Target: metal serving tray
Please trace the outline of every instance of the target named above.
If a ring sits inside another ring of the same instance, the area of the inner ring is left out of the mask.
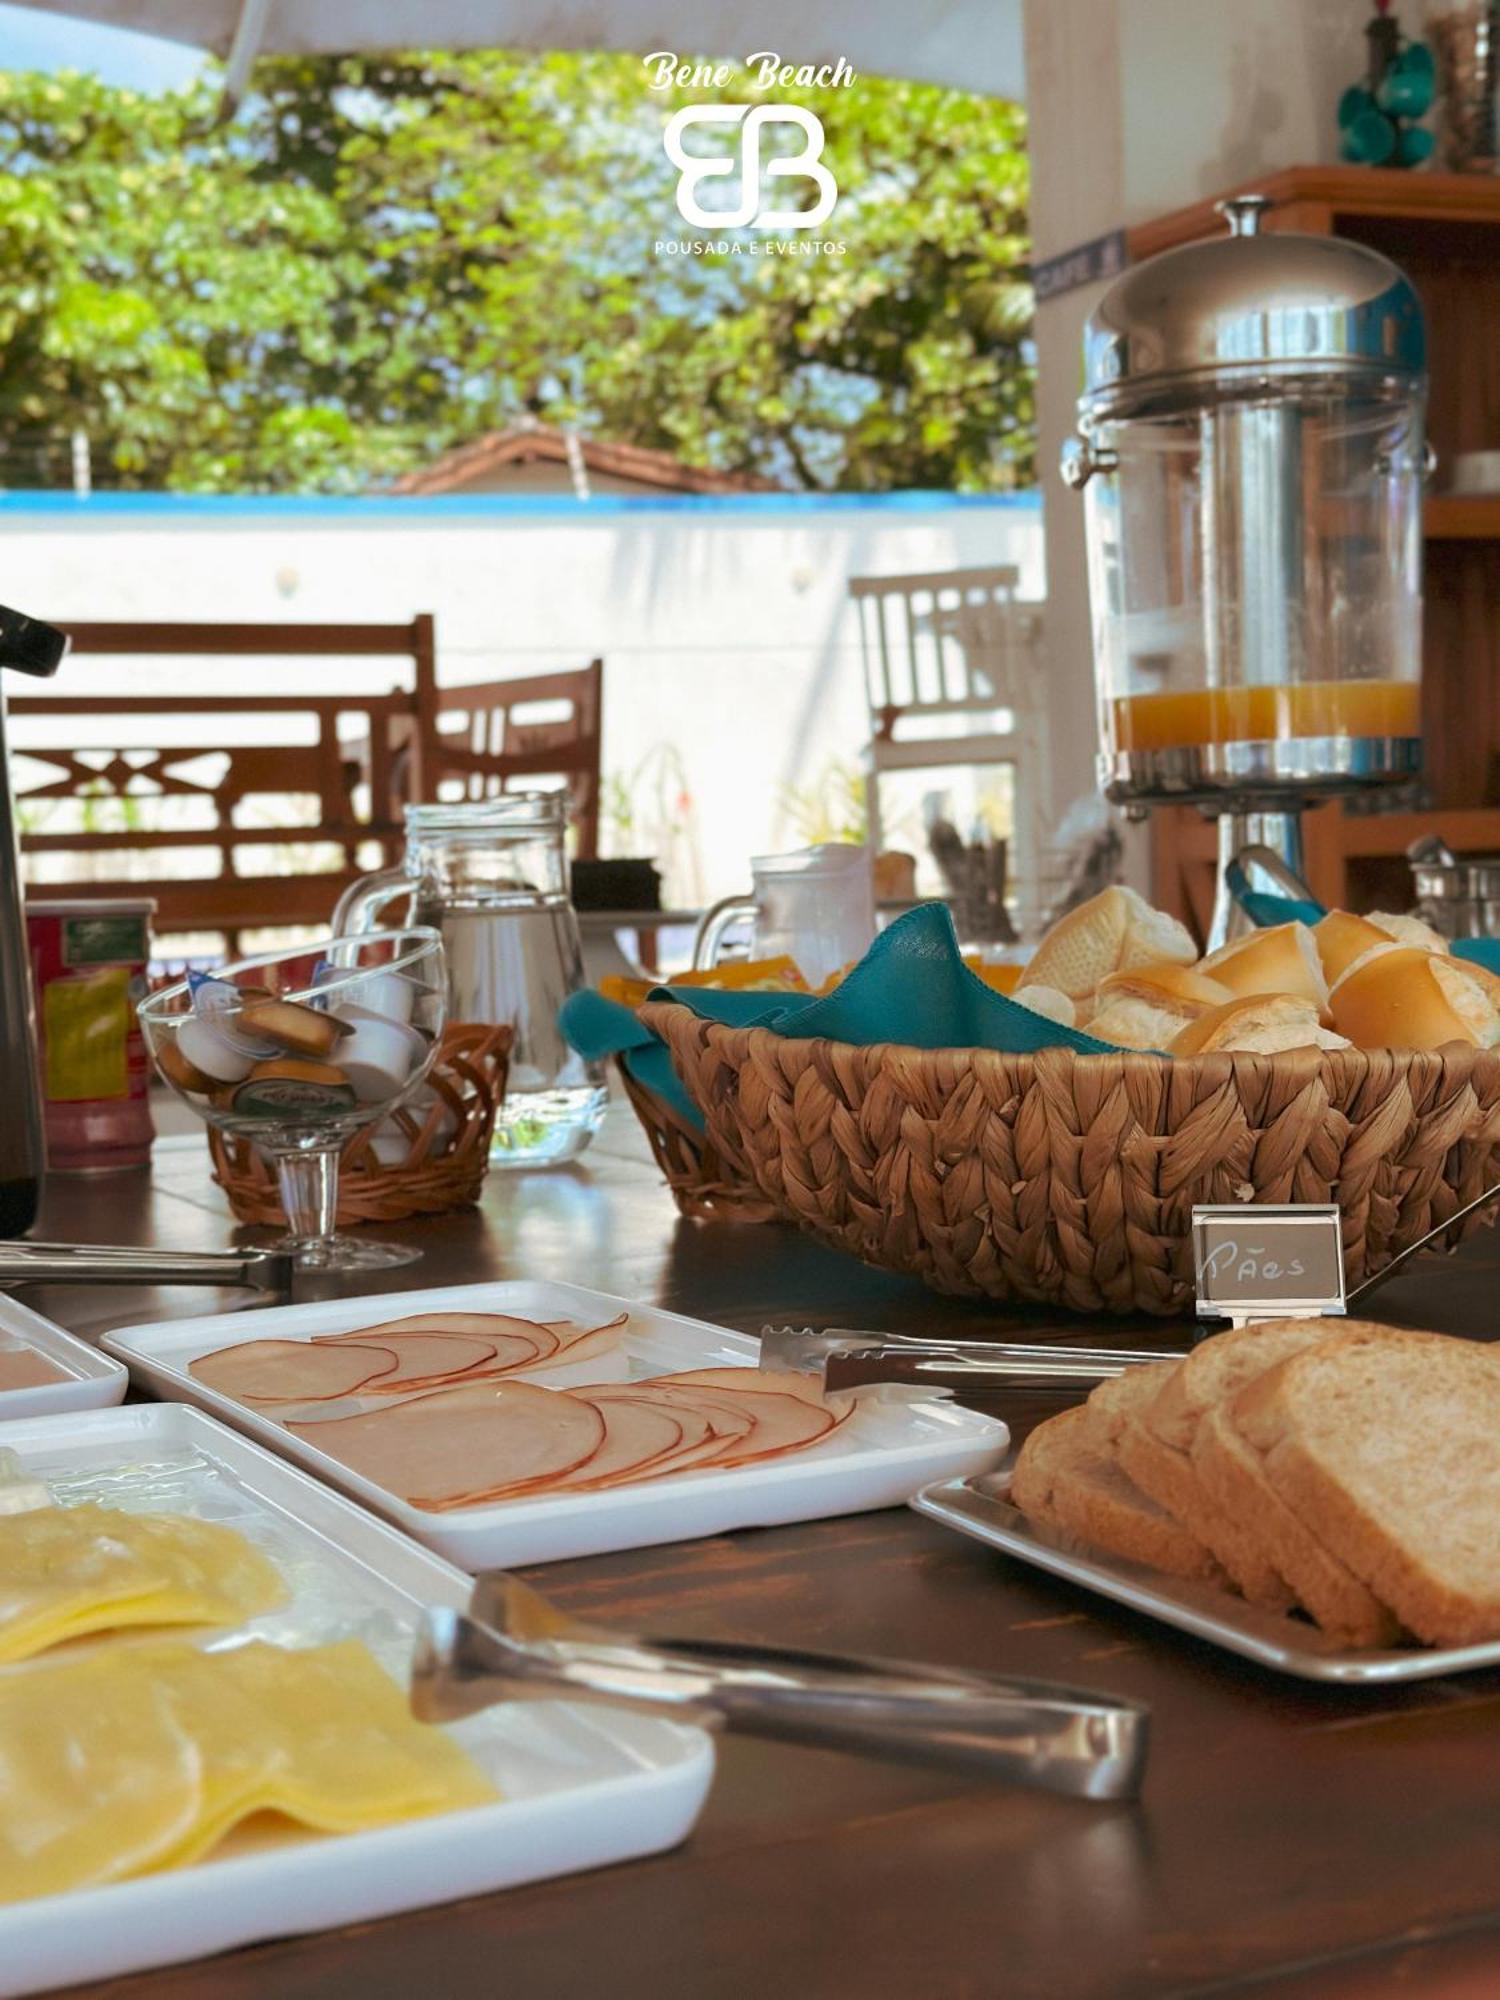
[[[1450,1649],[1409,1648],[1357,1651],[1338,1648],[1307,1621],[1264,1611],[1211,1586],[1179,1580],[1154,1569],[1094,1549],[1057,1530],[1034,1524],[1009,1502],[1010,1470],[936,1483],[921,1490],[909,1503],[916,1511],[992,1547],[1279,1672],[1314,1681],[1351,1684],[1384,1684],[1426,1679],[1500,1664],[1500,1641]]]

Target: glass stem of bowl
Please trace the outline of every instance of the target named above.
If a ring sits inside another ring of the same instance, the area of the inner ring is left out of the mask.
[[[316,1266],[320,1245],[325,1247],[335,1230],[338,1182],[339,1147],[326,1145],[279,1153],[277,1160],[279,1190],[290,1237],[294,1240],[296,1252],[304,1266]]]

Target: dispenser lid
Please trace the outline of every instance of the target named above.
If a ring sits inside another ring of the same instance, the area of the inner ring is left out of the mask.
[[[1092,314],[1085,330],[1085,388],[1079,408],[1087,417],[1123,416],[1152,409],[1187,408],[1264,383],[1269,387],[1311,377],[1379,376],[1399,388],[1413,386],[1425,372],[1425,342],[1420,302],[1408,278],[1383,255],[1342,237],[1260,232],[1267,197],[1245,194],[1216,204],[1229,223],[1230,234],[1163,252],[1121,275]]]

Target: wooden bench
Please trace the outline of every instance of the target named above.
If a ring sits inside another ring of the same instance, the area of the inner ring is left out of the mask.
[[[555,775],[574,792],[580,853],[592,854],[597,843],[602,662],[578,672],[439,690],[434,619],[422,613],[405,624],[80,624],[69,627],[74,653],[136,658],[389,660],[409,665],[409,684],[378,693],[32,695],[15,700],[13,756],[28,885],[34,893],[154,896],[158,935],[215,932],[235,952],[244,932],[323,924],[344,888],[364,871],[397,860],[403,843],[402,807],[413,799],[485,796],[529,779]],[[82,717],[95,741],[60,744],[57,721]],[[225,740],[246,728],[271,741]],[[117,727],[99,731],[100,718],[119,718]]]

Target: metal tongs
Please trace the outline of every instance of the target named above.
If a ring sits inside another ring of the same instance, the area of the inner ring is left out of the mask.
[[[664,1718],[743,1734],[1006,1778],[1032,1788],[1098,1800],[1130,1798],[1139,1790],[1147,1753],[1150,1711],[1136,1703],[1055,1684],[811,1652],[707,1641],[632,1638],[575,1621],[514,1577],[496,1572],[477,1581],[468,1614],[438,1607],[425,1612],[412,1670],[411,1707],[423,1721],[452,1721],[505,1700],[540,1699],[598,1702]]]
[[[261,1249],[214,1252],[178,1251],[122,1246],[104,1246],[17,1241],[0,1244],[0,1290],[31,1283],[145,1285],[157,1284],[193,1284],[246,1287],[274,1294],[290,1294],[294,1261],[289,1254]]]
[[[1124,1373],[1130,1367],[1163,1360],[1182,1360],[1184,1351],[1119,1349],[999,1342],[969,1342],[832,1328],[823,1330],[767,1325],[760,1330],[760,1368],[787,1369],[821,1376],[830,1387],[862,1378],[922,1382],[945,1380],[978,1389],[990,1384],[1020,1382],[1059,1387],[1093,1385]]]

